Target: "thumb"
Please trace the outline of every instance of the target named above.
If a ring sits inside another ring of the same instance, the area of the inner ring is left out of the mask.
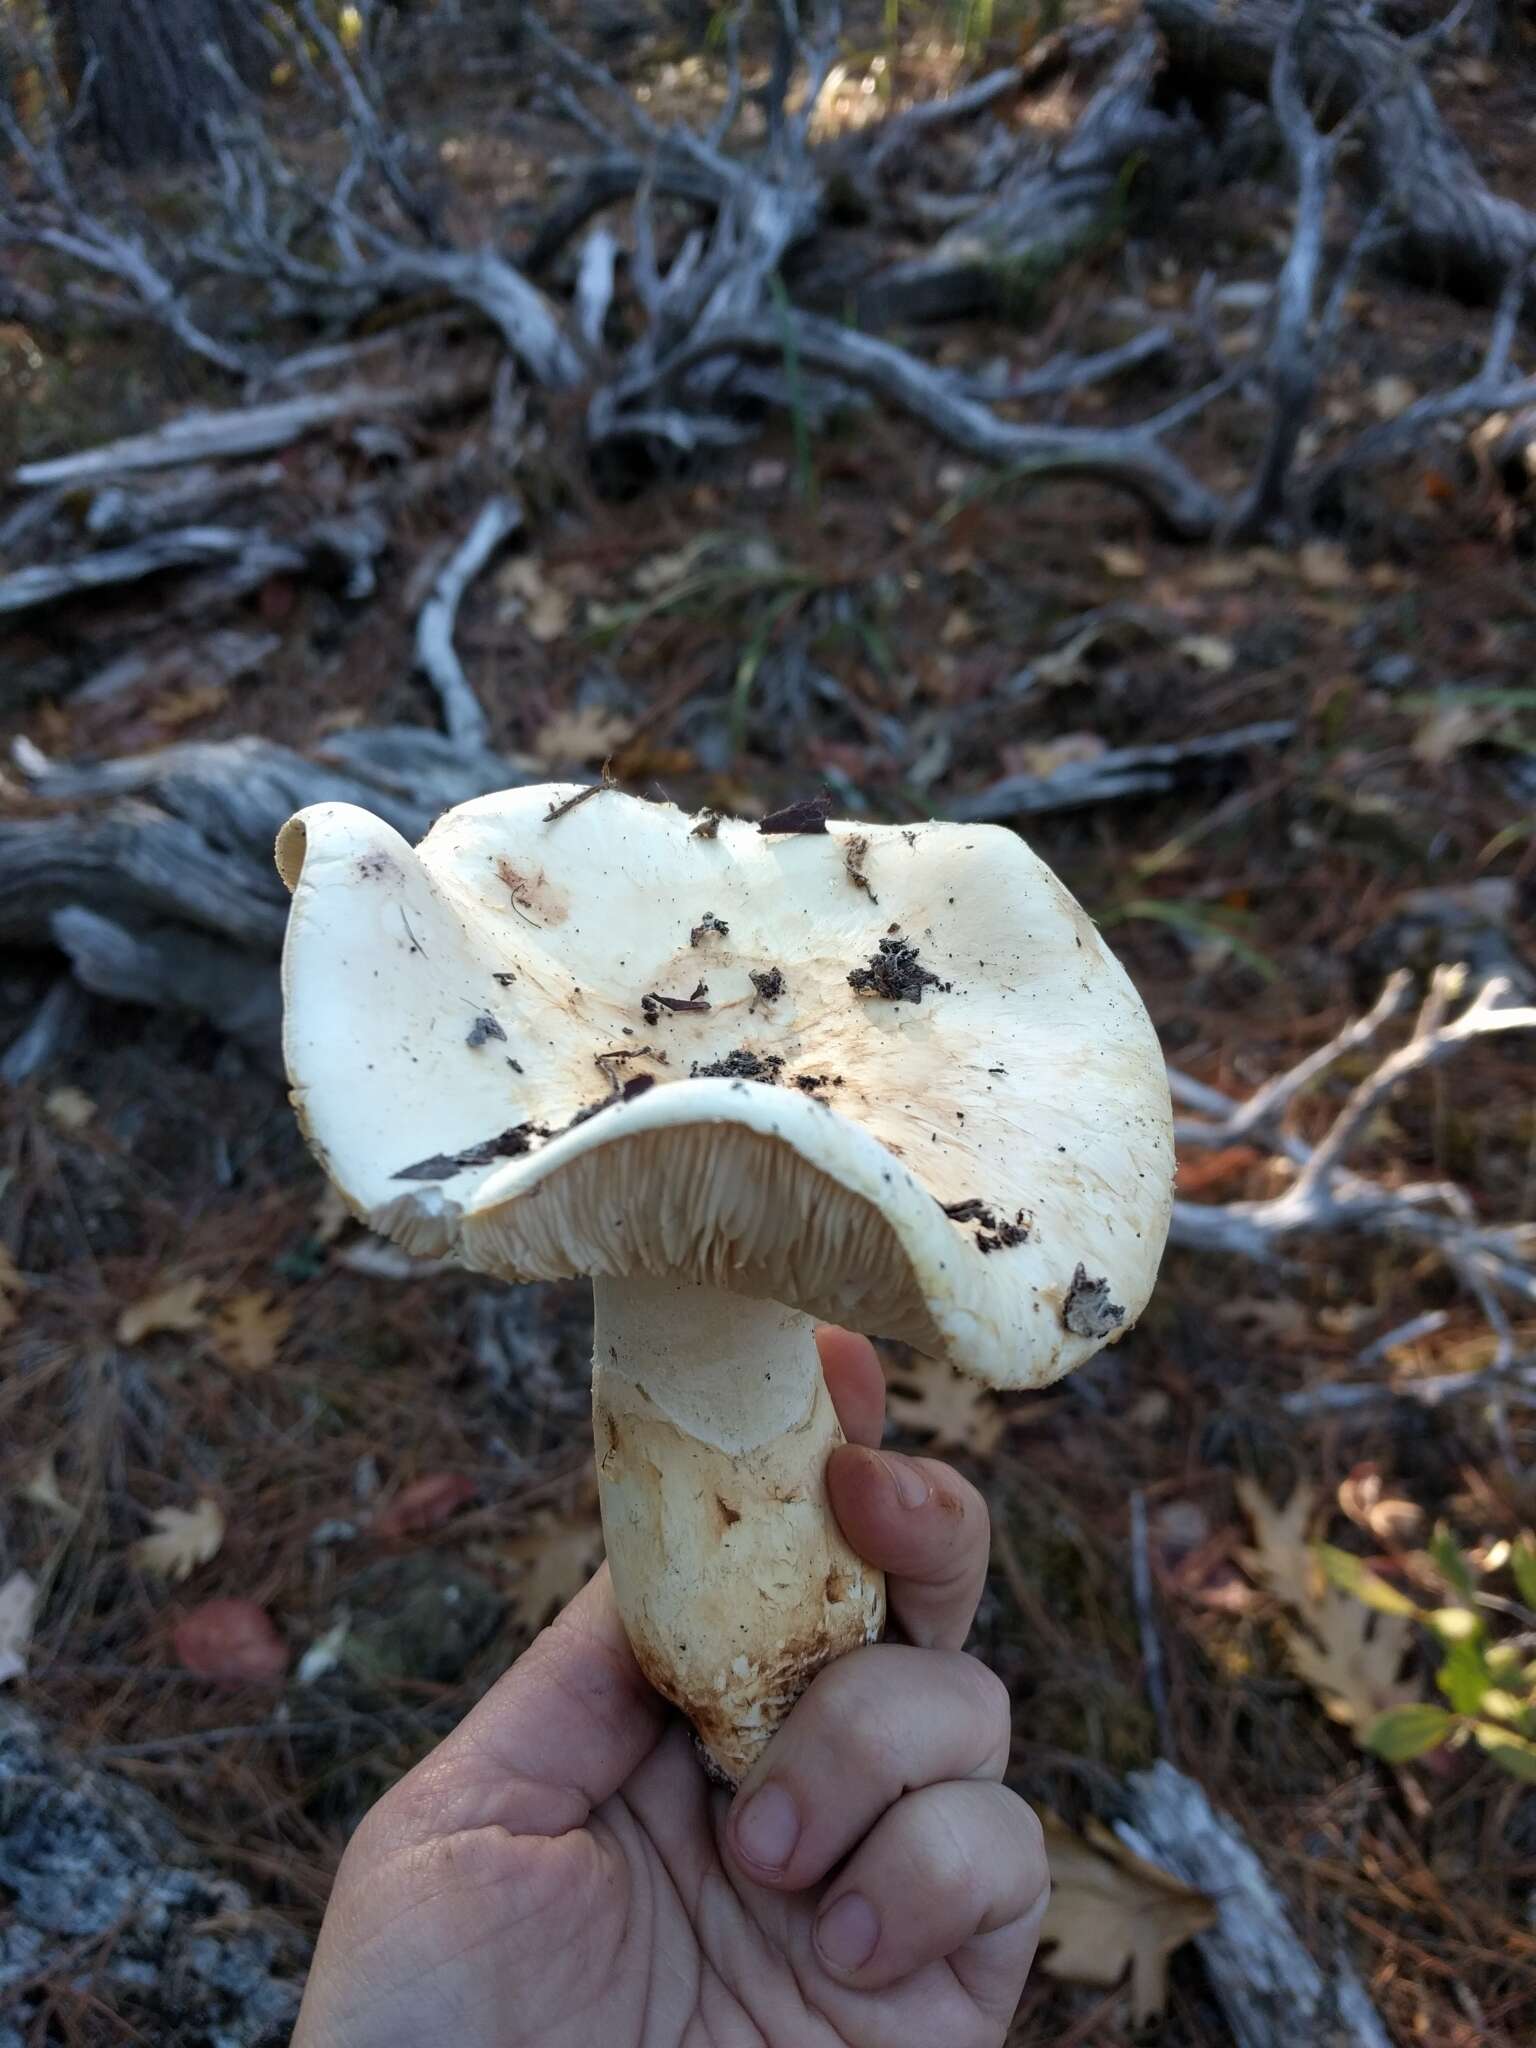
[[[639,1670],[620,1619],[606,1564],[500,1679],[452,1734],[396,1790],[408,1794],[413,1831],[433,1836],[494,1825],[515,1834],[553,1836],[584,1825],[591,1811],[624,1784],[660,1740],[670,1711]]]

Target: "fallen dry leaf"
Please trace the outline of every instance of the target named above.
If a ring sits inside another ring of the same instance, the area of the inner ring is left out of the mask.
[[[584,1587],[603,1560],[602,1527],[592,1506],[564,1514],[548,1512],[530,1517],[527,1529],[506,1549],[505,1558],[523,1568],[509,1600],[514,1617],[528,1634],[540,1628]]]
[[[212,714],[226,703],[229,693],[226,684],[209,681],[190,685],[182,690],[168,692],[156,699],[149,713],[157,725],[174,729]]]
[[[495,579],[498,591],[515,601],[509,609],[513,616],[519,616],[533,638],[543,645],[566,635],[570,625],[571,601],[568,593],[547,579],[537,556],[525,555],[510,561]]]
[[[57,1128],[72,1134],[83,1131],[95,1117],[97,1107],[94,1101],[79,1088],[72,1086],[63,1086],[52,1091],[46,1096],[43,1105],[47,1117]]]
[[[1370,1462],[1362,1462],[1354,1467],[1338,1487],[1336,1496],[1341,1509],[1350,1519],[1380,1542],[1396,1546],[1412,1543],[1422,1536],[1426,1518],[1423,1510],[1409,1499],[1388,1494],[1378,1466]]]
[[[464,1473],[438,1472],[423,1477],[407,1485],[383,1508],[373,1524],[374,1533],[387,1539],[426,1531],[439,1526],[475,1497],[478,1490],[476,1483]]]
[[[79,1513],[64,1499],[60,1490],[53,1454],[49,1453],[38,1464],[20,1490],[21,1497],[66,1522],[75,1522]]]
[[[224,1683],[262,1682],[281,1678],[287,1669],[288,1651],[267,1613],[252,1600],[227,1598],[207,1602],[184,1615],[172,1632],[175,1651],[181,1666],[194,1674]]]
[[[173,1581],[185,1580],[196,1567],[211,1560],[221,1547],[226,1527],[224,1515],[213,1499],[204,1495],[190,1511],[172,1507],[153,1511],[154,1533],[139,1540],[131,1550],[132,1559],[144,1569]]]
[[[1387,375],[1376,380],[1370,387],[1369,396],[1372,409],[1380,420],[1387,421],[1397,417],[1416,401],[1418,394],[1416,387],[1406,378],[1400,375]]]
[[[1167,2001],[1167,1960],[1180,1946],[1216,1923],[1214,1902],[1129,1849],[1097,1821],[1090,1821],[1082,1837],[1049,1814],[1042,1815],[1053,1888],[1041,1931],[1042,1969],[1063,1981],[1103,1988],[1115,1986],[1129,1969],[1133,2024],[1139,2027],[1161,2015]]]
[[[1074,732],[1040,743],[1010,743],[1001,750],[1004,769],[1007,774],[1021,773],[1046,779],[1067,767],[1090,764],[1107,752],[1106,741],[1092,732]]]
[[[1206,671],[1217,674],[1229,672],[1236,663],[1236,650],[1230,641],[1217,635],[1205,634],[1189,634],[1175,642],[1175,652],[1187,658]]]
[[[1412,1625],[1405,1616],[1374,1612],[1351,1594],[1329,1583],[1306,1536],[1320,1497],[1307,1483],[1299,1484],[1283,1508],[1275,1505],[1254,1481],[1238,1479],[1237,1495],[1254,1528],[1255,1548],[1240,1552],[1240,1561],[1250,1576],[1293,1612],[1278,1623],[1289,1663],[1316,1695],[1327,1716],[1359,1733],[1387,1709],[1416,1700],[1417,1690],[1399,1683],[1399,1674],[1412,1643]]]
[[[238,1294],[222,1305],[209,1330],[209,1342],[220,1360],[235,1370],[250,1372],[262,1371],[274,1364],[292,1321],[292,1309],[262,1292]]]
[[[541,761],[551,765],[570,763],[600,763],[628,741],[633,730],[632,722],[613,713],[590,706],[577,711],[560,713],[548,721],[533,741],[534,752]]]
[[[1129,580],[1142,578],[1146,575],[1148,566],[1145,557],[1132,547],[1111,543],[1099,547],[1096,552],[1099,563],[1108,574],[1118,579]]]
[[[167,1286],[123,1309],[117,1320],[116,1335],[119,1342],[128,1345],[138,1344],[149,1335],[164,1331],[190,1332],[202,1328],[206,1319],[200,1305],[207,1283],[195,1275]]]
[[[1345,551],[1337,542],[1311,541],[1303,545],[1296,560],[1302,581],[1315,589],[1334,590],[1348,588],[1355,578]]]
[[[25,1675],[36,1607],[37,1590],[35,1582],[23,1571],[17,1570],[0,1584],[0,1684]]]
[[[1181,1197],[1190,1198],[1219,1189],[1249,1172],[1263,1156],[1256,1148],[1246,1145],[1235,1145],[1203,1151],[1179,1158],[1176,1170],[1176,1191]]]
[[[959,1373],[942,1360],[914,1359],[892,1374],[887,1403],[888,1416],[895,1425],[913,1435],[926,1438],[933,1450],[962,1449],[982,1458],[994,1452],[1009,1420],[993,1394],[977,1381]]]

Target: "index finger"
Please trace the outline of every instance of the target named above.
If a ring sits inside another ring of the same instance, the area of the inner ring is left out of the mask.
[[[922,1647],[960,1648],[969,1632],[986,1574],[990,1546],[989,1513],[977,1489],[941,1461],[880,1451],[885,1400],[884,1377],[869,1339],[827,1326],[816,1333],[824,1374],[849,1445],[832,1453],[827,1472],[829,1494],[842,1531],[859,1554],[889,1573],[888,1602],[892,1618],[909,1642]]]

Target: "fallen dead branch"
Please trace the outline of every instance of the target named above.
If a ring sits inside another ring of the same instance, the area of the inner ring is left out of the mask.
[[[949,815],[963,821],[1034,816],[1084,807],[1132,795],[1165,793],[1176,786],[1180,771],[1188,765],[1240,756],[1258,748],[1282,746],[1296,735],[1295,721],[1284,720],[1265,722],[1187,741],[1107,750],[1091,760],[1067,762],[1048,775],[1014,774],[948,804]]]
[[[1342,1946],[1324,1964],[1310,1954],[1296,1934],[1291,1913],[1251,1844],[1231,1820],[1216,1811],[1198,1783],[1165,1761],[1129,1777],[1130,1818],[1115,1830],[1128,1847],[1216,1900],[1217,1924],[1194,1939],[1237,2048],[1289,2048],[1300,2042],[1336,2044],[1336,2048],[1391,2048],[1390,2040]]]
[[[1411,1001],[1411,977],[1394,975],[1371,1011],[1242,1104],[1174,1069],[1169,1076],[1176,1103],[1201,1113],[1175,1124],[1178,1145],[1201,1147],[1247,1141],[1267,1144],[1295,1170],[1290,1186],[1273,1198],[1216,1205],[1175,1202],[1171,1241],[1186,1248],[1274,1262],[1292,1238],[1355,1232],[1434,1250],[1476,1298],[1496,1335],[1495,1374],[1507,1375],[1516,1363],[1514,1339],[1502,1299],[1536,1305],[1536,1224],[1483,1225],[1462,1189],[1444,1182],[1386,1183],[1351,1170],[1346,1163],[1379,1108],[1409,1080],[1489,1035],[1536,1030],[1536,1007],[1509,1004],[1509,983],[1492,978],[1465,1001],[1465,970],[1437,968],[1405,1043],[1384,1057],[1350,1093],[1319,1142],[1311,1145],[1281,1126],[1288,1105],[1345,1056],[1371,1044]]]
[[[520,503],[511,496],[498,496],[484,505],[467,535],[446,562],[419,617],[416,634],[416,658],[439,696],[449,739],[464,747],[482,748],[488,736],[487,719],[453,646],[454,624],[465,591],[508,537],[522,526],[524,514]]]
[[[239,459],[275,452],[342,419],[430,405],[434,400],[420,392],[354,386],[338,392],[308,395],[226,411],[188,413],[149,432],[49,460],[20,465],[11,481],[26,489],[79,486],[132,473]]]
[[[1490,191],[1466,149],[1445,124],[1421,70],[1423,51],[1394,35],[1368,10],[1347,0],[1319,0],[1298,56],[1301,80],[1328,124],[1349,120],[1360,138],[1359,173],[1370,207],[1383,213],[1382,248],[1428,284],[1496,297],[1513,270],[1524,268],[1536,254],[1536,213]],[[1178,77],[1194,83],[1265,97],[1294,11],[1282,0],[1147,0],[1147,11],[1165,40]]]

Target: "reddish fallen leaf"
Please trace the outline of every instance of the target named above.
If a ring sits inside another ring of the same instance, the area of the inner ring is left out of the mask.
[[[1190,1198],[1225,1185],[1250,1170],[1262,1156],[1256,1148],[1244,1144],[1204,1151],[1179,1160],[1176,1177],[1176,1191],[1181,1197]]]
[[[440,1472],[429,1474],[405,1487],[380,1513],[374,1525],[375,1533],[388,1538],[423,1532],[439,1526],[475,1497],[478,1490],[474,1481],[461,1473]]]
[[[253,1601],[236,1598],[212,1600],[189,1611],[176,1625],[173,1638],[175,1652],[182,1666],[193,1674],[226,1684],[273,1681],[285,1675],[289,1653],[268,1614]]]

